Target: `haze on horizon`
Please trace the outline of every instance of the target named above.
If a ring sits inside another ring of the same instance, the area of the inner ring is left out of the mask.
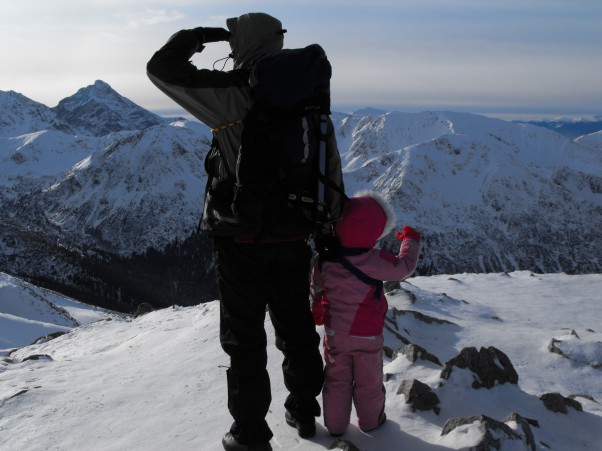
[[[411,112],[430,110],[449,110],[511,118],[533,118],[602,115],[602,3],[598,0],[509,0],[487,1],[465,0],[378,0],[368,3],[352,0],[292,0],[285,3],[273,0],[256,2],[251,10],[267,12],[280,19],[287,31],[285,47],[301,47],[317,41],[324,47],[333,66],[332,94],[333,110],[347,112],[366,107]],[[145,66],[149,58],[177,30],[199,26],[224,26],[226,18],[249,12],[248,3],[241,0],[92,0],[77,3],[65,0],[13,2],[0,0],[0,36],[3,43],[0,90],[19,92],[33,100],[52,106],[98,79],[105,81],[121,94],[147,109],[162,115],[182,114],[182,110],[154,87],[146,77]],[[209,44],[206,50],[192,59],[198,67],[212,68],[214,62],[230,53],[227,43]]]

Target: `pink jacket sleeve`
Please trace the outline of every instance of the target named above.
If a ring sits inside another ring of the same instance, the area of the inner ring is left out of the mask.
[[[368,275],[376,279],[386,281],[402,281],[411,275],[416,268],[419,254],[419,242],[413,239],[408,238],[404,238],[401,243],[399,253],[396,255],[384,249],[374,251],[354,257],[349,257],[349,260]]]

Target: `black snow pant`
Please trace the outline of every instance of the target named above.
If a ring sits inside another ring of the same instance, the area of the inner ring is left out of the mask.
[[[273,435],[265,419],[271,402],[270,380],[267,369],[267,340],[264,325],[267,305],[276,338],[276,346],[284,355],[282,366],[284,382],[289,393],[284,407],[299,419],[313,421],[320,413],[320,406],[316,398],[321,391],[323,383],[323,363],[319,348],[320,339],[314,324],[309,305],[309,278],[311,250],[304,240],[273,243],[238,243],[229,238],[214,238],[217,274],[221,300],[220,321],[220,339],[223,350],[230,356],[230,367],[227,371],[228,407],[234,421],[230,431],[239,442],[249,445],[267,442]]]

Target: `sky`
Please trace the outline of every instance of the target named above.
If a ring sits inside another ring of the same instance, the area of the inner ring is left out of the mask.
[[[291,48],[318,43],[325,49],[333,66],[332,93],[333,110],[344,112],[367,107],[407,112],[447,110],[516,118],[601,115],[602,106],[602,1],[596,0],[304,0],[269,1],[219,0],[52,0],[0,0],[0,90],[19,92],[50,107],[98,79],[105,81],[121,94],[147,109],[166,116],[180,110],[176,104],[155,88],[146,76],[145,64],[175,31],[200,26],[225,26],[225,19],[254,11],[266,12],[280,19],[287,30],[285,46]],[[215,43],[192,59],[198,68],[206,68],[229,53],[228,43]]]
[[[450,419],[482,414],[502,422],[512,411],[538,423],[531,428],[538,449],[599,451],[602,423],[600,368],[602,349],[600,326],[602,275],[533,274],[522,271],[507,273],[446,275],[410,278],[401,289],[387,295],[389,305],[385,345],[396,351],[404,346],[397,334],[422,347],[444,364],[466,347],[493,347],[507,355],[518,375],[518,384],[498,384],[490,389],[470,387],[477,376],[469,370],[454,366],[448,379],[441,378],[442,366],[426,360],[411,361],[400,352],[392,358],[384,357],[387,420],[378,430],[363,434],[358,428],[355,412],[343,437],[362,451],[404,450],[437,451],[474,447],[483,434],[477,421],[442,436],[443,425]],[[220,441],[232,421],[227,409],[226,372],[229,362],[219,343],[219,301],[188,307],[170,307],[134,318],[92,308],[0,273],[0,427],[3,450],[45,451],[49,449],[98,451],[113,450],[177,450],[214,451],[221,448]],[[282,355],[276,350],[272,323],[266,315],[268,363],[273,399],[266,419],[274,433],[271,443],[275,451],[322,451],[333,448],[333,439],[325,429],[323,416],[317,418],[317,436],[304,441],[284,421],[286,391],[281,374]],[[413,379],[426,384],[439,400],[440,412],[413,410],[397,392],[403,381]],[[565,413],[555,413],[545,408],[538,396],[555,391],[565,397],[574,395],[584,411],[569,407]],[[510,441],[499,431],[495,435],[504,450],[529,449],[519,441]],[[26,346],[42,335],[72,329],[71,333],[43,343]],[[415,311],[450,323],[425,322],[407,311]],[[562,355],[547,350],[551,341]],[[73,317],[83,326],[73,328]],[[24,360],[33,355],[43,356],[36,360]],[[516,423],[506,423],[520,433]],[[8,356],[9,350],[23,347]],[[316,329],[323,336],[322,325]]]

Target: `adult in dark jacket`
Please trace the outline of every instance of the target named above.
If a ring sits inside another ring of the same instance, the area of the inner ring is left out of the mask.
[[[267,305],[276,335],[276,346],[285,354],[282,366],[285,384],[289,392],[285,403],[287,424],[297,428],[300,436],[307,437],[315,435],[315,417],[321,415],[317,399],[323,384],[322,360],[319,352],[319,341],[308,305],[311,250],[306,237],[291,233],[286,224],[275,224],[257,241],[253,231],[230,210],[231,185],[235,172],[242,132],[242,120],[251,107],[249,76],[257,60],[282,50],[284,30],[280,21],[264,13],[251,13],[227,20],[227,29],[203,27],[179,31],[152,57],[147,66],[148,76],[157,87],[196,117],[214,130],[214,139],[205,164],[209,177],[201,226],[203,231],[213,237],[221,302],[221,321],[220,338],[223,349],[230,357],[230,367],[227,371],[228,407],[235,421],[222,441],[225,450],[271,450],[270,439],[273,435],[265,419],[271,401],[270,380],[266,369],[267,359],[264,319]],[[206,43],[229,40],[235,69],[227,72],[196,68],[189,60],[195,53],[203,50]],[[331,123],[329,123],[328,153],[332,180],[342,186],[340,159]],[[338,202],[334,198],[330,209],[336,218],[339,213]]]

